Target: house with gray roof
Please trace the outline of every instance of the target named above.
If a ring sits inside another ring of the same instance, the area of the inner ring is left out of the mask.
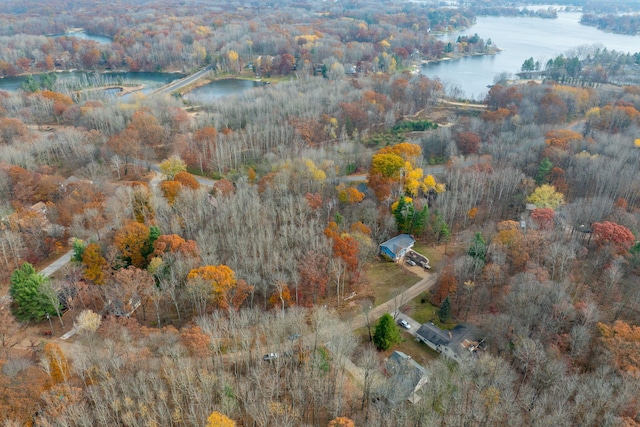
[[[482,339],[482,332],[477,328],[472,325],[466,324],[462,324],[458,325],[451,330],[443,330],[430,322],[422,325],[416,332],[416,339],[424,343],[434,350],[455,361],[459,362],[468,355],[476,353],[480,346]]]
[[[406,400],[415,403],[421,399],[417,392],[428,382],[428,373],[426,369],[405,353],[398,351],[394,351],[385,361],[385,367],[388,378],[383,387],[377,390],[377,394],[385,399],[389,403],[393,405],[399,404]]]
[[[390,260],[396,262],[402,259],[407,252],[413,247],[416,241],[410,234],[401,234],[380,244],[380,254]]]

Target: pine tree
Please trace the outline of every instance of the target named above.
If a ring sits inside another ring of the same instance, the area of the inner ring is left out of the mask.
[[[379,320],[376,326],[373,341],[376,346],[380,350],[388,350],[392,345],[400,342],[401,340],[400,332],[393,319],[389,313],[385,313]]]
[[[485,261],[485,258],[487,249],[487,245],[481,233],[477,232],[474,237],[474,239],[470,246],[468,250],[468,255],[475,258]]]
[[[47,314],[54,315],[59,310],[54,305],[52,299],[48,297],[43,287],[48,284],[48,279],[36,271],[30,263],[25,263],[12,273],[11,280],[10,294],[16,305],[15,316],[22,321],[40,321],[45,318]]]
[[[541,162],[538,169],[535,179],[536,185],[540,185],[548,182],[548,177],[551,172],[553,168],[553,163],[546,156]]]
[[[451,305],[450,300],[448,295],[444,300],[440,307],[440,308],[437,313],[438,316],[441,323],[445,323],[450,319],[451,315]]]
[[[400,196],[398,204],[393,213],[395,219],[396,225],[398,232],[403,233],[405,232],[406,220],[406,212],[407,204],[404,196]]]

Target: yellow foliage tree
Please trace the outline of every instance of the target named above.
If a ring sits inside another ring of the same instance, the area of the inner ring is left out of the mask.
[[[313,161],[309,159],[305,159],[304,162],[307,169],[309,173],[311,178],[315,181],[322,182],[326,179],[326,173],[321,169],[317,167]]]
[[[232,420],[226,416],[219,412],[215,411],[210,414],[207,420],[207,424],[206,427],[235,427],[236,423]]]
[[[84,250],[82,254],[82,262],[85,266],[84,277],[89,280],[93,281],[97,285],[102,285],[104,282],[104,269],[109,265],[102,255],[101,247],[96,243],[90,243]]]
[[[640,138],[636,139],[635,138],[634,145],[639,148],[640,148]]]
[[[564,204],[564,195],[561,193],[556,191],[556,187],[548,184],[543,184],[535,189],[532,194],[528,197],[527,202],[534,204],[537,208],[549,208],[554,209],[563,204]]]
[[[49,370],[49,374],[54,385],[66,381],[69,377],[69,366],[67,360],[59,346],[52,342],[50,342],[44,345],[44,355],[48,365]]]
[[[395,153],[381,153],[373,155],[371,169],[370,174],[379,174],[386,178],[399,179],[400,177],[400,172],[405,166],[405,162],[402,157]]]
[[[180,157],[176,156],[172,156],[160,163],[159,167],[161,171],[165,176],[169,180],[173,180],[176,174],[186,171],[186,164]]]

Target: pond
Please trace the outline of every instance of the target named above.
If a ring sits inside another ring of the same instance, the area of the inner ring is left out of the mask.
[[[421,69],[421,73],[430,77],[438,77],[451,88],[456,88],[463,93],[465,98],[482,100],[488,91],[487,86],[493,84],[495,76],[503,72],[514,73],[519,72],[524,61],[531,57],[543,64],[548,60],[577,47],[597,44],[610,50],[633,53],[640,50],[640,36],[631,36],[604,32],[595,28],[579,24],[581,14],[577,12],[558,12],[558,19],[545,19],[530,17],[478,17],[476,24],[466,30],[440,36],[440,40],[453,42],[461,35],[472,35],[476,33],[485,40],[489,39],[503,51],[496,55],[468,57],[455,60],[432,63]]]
[[[223,79],[214,81],[204,86],[195,89],[184,96],[184,99],[194,103],[208,103],[224,97],[235,95],[239,95],[251,89],[264,86],[266,83],[261,81],[234,79]]]
[[[91,40],[101,44],[107,44],[112,43],[112,39],[110,37],[95,35],[88,34],[82,30],[77,32],[72,32],[63,34],[59,34],[48,36],[51,37],[74,37],[80,39],[87,40]]]

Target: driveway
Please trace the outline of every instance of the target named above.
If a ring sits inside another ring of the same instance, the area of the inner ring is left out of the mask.
[[[410,329],[406,329],[399,325],[402,330],[408,332],[410,335],[415,336],[417,331],[421,325],[421,324],[402,312],[394,312],[393,315],[397,324],[401,320],[408,322],[411,327]]]

